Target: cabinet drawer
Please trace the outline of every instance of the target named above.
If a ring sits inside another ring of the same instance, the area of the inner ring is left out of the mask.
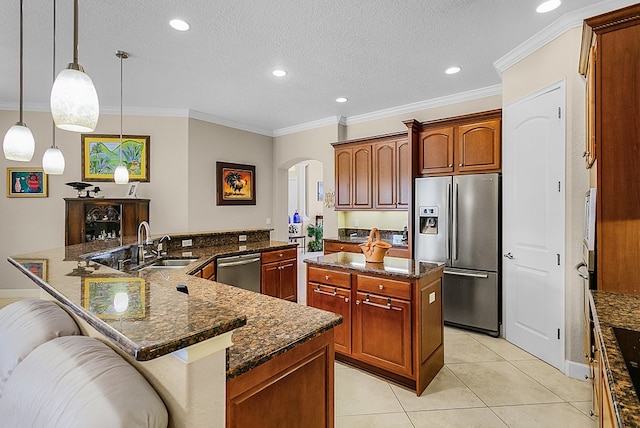
[[[357,280],[357,287],[358,291],[368,292],[386,296],[395,297],[402,299],[411,300],[411,285],[410,283],[387,279],[362,275],[358,275]]]
[[[288,249],[281,250],[275,251],[263,252],[261,258],[263,264],[266,263],[274,262],[288,259],[297,258],[297,248],[290,248]]]
[[[343,252],[362,253],[361,249],[357,244],[353,243],[334,242],[330,242],[324,241],[324,250],[325,254],[337,252]]]
[[[330,270],[313,267],[308,267],[308,282],[313,282],[337,286],[345,288],[351,288],[351,274],[346,272],[341,272]]]
[[[202,272],[202,278],[207,279],[215,279],[215,274],[214,263],[212,262],[203,267]]]
[[[391,257],[405,258],[409,258],[409,252],[408,248],[396,247],[391,247],[387,252],[386,256],[387,255]]]

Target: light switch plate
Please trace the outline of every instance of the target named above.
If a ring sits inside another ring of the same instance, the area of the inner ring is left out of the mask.
[[[431,292],[429,295],[429,304],[433,303],[434,301],[435,303],[436,298],[436,294],[435,292]]]
[[[193,245],[192,239],[185,239],[187,240],[182,240],[182,247],[188,247]]]
[[[247,238],[247,235],[239,235],[239,242],[246,242]]]

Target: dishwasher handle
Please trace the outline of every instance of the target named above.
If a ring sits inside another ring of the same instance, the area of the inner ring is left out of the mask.
[[[217,267],[227,267],[244,265],[257,262],[260,261],[260,257],[255,257],[257,258],[248,259],[244,259],[237,261],[228,261],[228,262],[223,259],[218,261],[217,263]]]

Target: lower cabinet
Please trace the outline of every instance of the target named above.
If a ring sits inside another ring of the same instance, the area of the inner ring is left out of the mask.
[[[307,305],[342,315],[343,323],[334,331],[336,359],[357,366],[414,389],[419,396],[444,364],[444,354],[441,282],[442,270],[437,270],[418,279],[391,279],[387,276],[360,272],[356,269],[341,269],[333,267],[320,267],[307,264]]]
[[[261,256],[261,293],[271,296],[293,301],[297,301],[297,248],[265,252]]]
[[[334,426],[334,362],[333,329],[278,356],[237,377],[227,380],[226,387],[227,402],[226,407],[226,428],[277,427],[299,427],[330,428]]]

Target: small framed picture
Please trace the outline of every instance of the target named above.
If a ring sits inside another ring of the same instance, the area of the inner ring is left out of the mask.
[[[14,260],[22,265],[29,271],[36,276],[40,277],[42,280],[47,281],[47,269],[48,259],[24,259],[16,258]]]
[[[256,179],[255,166],[223,162],[216,162],[216,179],[217,185],[216,192],[216,196],[217,205],[256,205]]]
[[[130,182],[126,196],[128,198],[137,198],[137,188],[139,184],[139,182]]]
[[[8,168],[7,169],[7,197],[48,197],[48,179],[42,168],[20,167]]]

